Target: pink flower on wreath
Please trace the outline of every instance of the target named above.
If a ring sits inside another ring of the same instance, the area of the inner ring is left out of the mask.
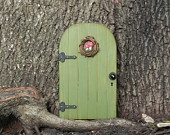
[[[91,51],[93,46],[94,46],[93,42],[90,42],[86,44],[85,47],[86,51]]]

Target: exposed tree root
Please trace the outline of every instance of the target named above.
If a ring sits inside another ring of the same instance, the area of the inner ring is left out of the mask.
[[[46,108],[41,106],[24,105],[20,105],[15,109],[14,114],[22,123],[23,123],[26,134],[32,134],[32,129],[35,129],[38,135],[39,134],[38,127],[47,127],[58,128],[63,130],[72,131],[91,131],[98,130],[101,128],[109,126],[114,126],[112,125],[119,126],[133,126],[135,125],[131,122],[123,119],[115,118],[117,119],[99,120],[95,121],[79,120],[69,120],[60,118],[48,112]]]
[[[45,127],[58,128],[62,130],[73,131],[91,131],[98,130],[102,128],[114,125],[115,126],[130,126],[135,125],[131,122],[123,119],[118,119],[98,120],[94,121],[80,120],[69,120],[60,118],[55,115],[51,114],[46,108],[46,107],[42,105],[43,101],[41,101],[39,97],[38,92],[36,89],[29,87],[20,87],[16,88],[12,88],[2,89],[0,92],[0,106],[1,112],[0,110],[0,115],[5,115],[7,118],[11,113],[22,123],[25,133],[29,135],[33,134],[34,129],[38,134],[40,134],[39,129],[39,127]]]

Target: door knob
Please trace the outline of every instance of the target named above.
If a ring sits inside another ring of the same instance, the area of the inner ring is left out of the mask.
[[[117,76],[116,77],[116,73],[112,72],[109,74],[109,79],[111,80],[115,80]]]

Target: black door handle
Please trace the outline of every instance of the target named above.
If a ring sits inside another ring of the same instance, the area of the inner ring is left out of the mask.
[[[112,72],[109,74],[109,79],[111,80],[115,80],[117,78],[116,73]]]

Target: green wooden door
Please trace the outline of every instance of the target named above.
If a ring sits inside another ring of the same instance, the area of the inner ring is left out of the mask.
[[[65,54],[70,56],[74,55],[78,58],[74,59],[67,59],[63,62],[59,61],[59,97],[60,103],[63,102],[67,105],[76,105],[62,112],[61,110],[59,113],[60,117],[70,119],[101,119],[112,118],[116,117],[116,99],[117,83],[116,79],[112,80],[108,77],[111,72],[117,73],[117,51],[115,39],[111,32],[104,26],[100,24],[90,23],[84,23],[82,24],[77,24],[72,26],[64,32],[60,42],[59,53],[64,52]],[[88,36],[93,36],[99,44],[99,52],[93,57],[86,57],[80,54],[79,45],[82,39]],[[60,107],[63,108],[63,105]]]

